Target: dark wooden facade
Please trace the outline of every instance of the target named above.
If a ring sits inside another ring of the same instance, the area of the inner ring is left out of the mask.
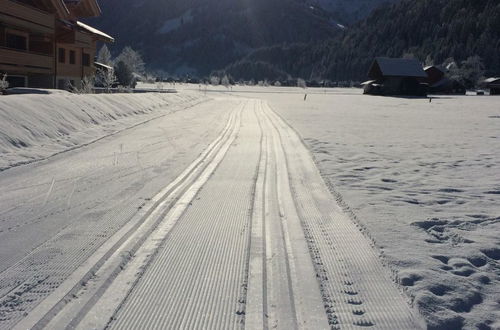
[[[423,96],[427,95],[427,84],[421,82],[428,77],[419,62],[415,60],[411,59],[385,58],[376,58],[369,69],[368,76],[371,80],[363,83],[365,94],[380,95],[393,95],[416,96]]]
[[[113,42],[112,38],[77,21],[78,18],[93,17],[100,15],[100,10],[95,0],[68,1],[58,0],[0,0],[0,73],[7,73],[9,82],[12,87],[55,88],[65,88],[70,81],[74,86],[79,86],[81,81],[84,77],[94,75],[95,69],[93,64],[96,51],[96,42],[100,40],[106,42]]]
[[[440,66],[426,66],[424,69],[428,77],[423,81],[429,84],[429,93],[434,94],[449,94],[466,95],[466,89],[459,81],[451,79],[447,77],[447,69]]]
[[[500,78],[489,78],[484,81],[485,87],[489,89],[490,91],[490,95],[500,95]]]

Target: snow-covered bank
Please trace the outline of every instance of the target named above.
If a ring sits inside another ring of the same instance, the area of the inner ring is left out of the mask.
[[[324,178],[353,211],[357,221],[364,227],[383,253],[386,261],[397,275],[396,279],[412,299],[427,321],[429,329],[500,329],[500,322],[500,152],[500,97],[435,97],[430,104],[427,99],[388,98],[353,95],[351,89],[344,95],[338,90],[330,90],[324,95],[314,93],[312,88],[305,103],[302,95],[277,93],[273,94],[264,89],[254,96],[267,99],[273,108],[298,130],[313,153]]]
[[[47,95],[14,95],[0,97],[0,171],[19,164],[27,163],[48,157],[54,154],[83,145],[126,128],[162,115],[188,107],[204,100],[202,96],[187,92],[179,94],[161,94],[155,93],[139,94],[121,94],[77,95],[62,91],[58,91]]]

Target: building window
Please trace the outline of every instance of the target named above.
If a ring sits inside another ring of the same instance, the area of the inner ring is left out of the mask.
[[[8,75],[6,79],[9,84],[9,87],[13,88],[16,87],[25,87],[27,86],[26,81],[26,77],[24,76],[10,76]]]
[[[63,63],[67,62],[65,60],[66,52],[64,48],[59,48],[58,51],[58,57],[59,63]]]
[[[71,64],[75,64],[76,62],[76,54],[74,50],[70,50],[69,53],[69,63]]]
[[[6,36],[6,45],[9,49],[10,48],[27,51],[27,37],[25,36],[11,33],[7,33]]]
[[[90,66],[90,55],[86,53],[83,53],[82,56],[82,62],[83,66],[88,66],[86,67]]]

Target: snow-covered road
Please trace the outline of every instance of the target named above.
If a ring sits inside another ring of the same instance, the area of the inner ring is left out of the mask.
[[[19,198],[27,198],[23,204],[11,199],[12,207],[1,206],[17,220],[30,211],[38,215],[32,222],[11,231],[1,240],[3,257],[0,279],[0,328],[105,328],[222,328],[341,329],[370,327],[380,329],[418,329],[422,324],[392,280],[368,240],[330,194],[309,152],[297,134],[263,100],[223,97],[124,132],[78,151],[60,155],[46,162],[10,170],[0,180],[10,184],[4,194],[20,189]]]

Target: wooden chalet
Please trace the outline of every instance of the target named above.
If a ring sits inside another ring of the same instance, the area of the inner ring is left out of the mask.
[[[459,82],[448,77],[447,76],[448,70],[441,66],[435,65],[423,67],[428,77],[423,81],[427,83],[429,87],[429,93],[438,94],[453,94],[466,95],[466,88]]]
[[[380,95],[393,95],[416,96],[423,96],[427,95],[427,84],[421,81],[427,78],[427,75],[418,61],[413,59],[389,58],[379,57],[374,60],[369,70],[368,75],[370,80],[363,83],[365,94]]]
[[[485,87],[490,89],[490,95],[500,95],[500,78],[489,78],[484,81],[484,83]]]
[[[6,72],[10,87],[57,88],[67,88],[68,82],[79,88],[82,78],[95,75],[94,59],[96,54],[96,45],[97,41],[108,42],[114,41],[112,37],[77,20],[79,19],[99,16],[101,12],[96,0],[0,0],[0,74]]]

